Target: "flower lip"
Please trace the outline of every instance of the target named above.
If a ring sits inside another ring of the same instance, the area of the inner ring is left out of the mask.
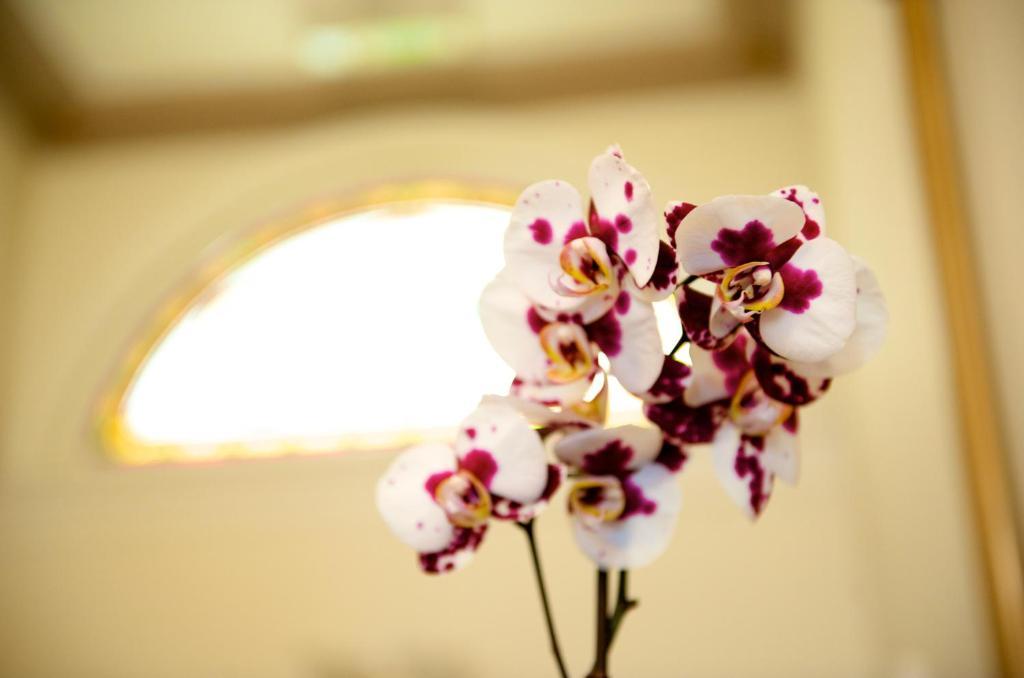
[[[463,469],[450,475],[439,482],[434,492],[434,500],[445,512],[450,522],[457,527],[474,528],[485,525],[492,512],[492,500],[489,492],[482,482],[467,470]]]
[[[753,436],[765,435],[777,426],[785,422],[793,413],[795,407],[769,398],[760,387],[754,370],[750,370],[742,377],[730,402],[729,411],[730,418],[743,433]]]
[[[574,323],[556,322],[546,325],[541,329],[539,338],[541,345],[551,364],[547,371],[547,377],[556,384],[566,384],[588,376],[593,373],[596,360],[590,341],[583,327]]]
[[[560,253],[559,262],[563,272],[557,282],[558,290],[569,296],[585,296],[598,293],[608,289],[614,281],[614,275],[611,258],[603,241],[593,236],[586,236],[573,239],[566,243]]]
[[[620,480],[613,476],[585,476],[575,482],[569,492],[569,510],[584,522],[593,526],[616,521],[623,513],[626,506],[626,496]]]
[[[783,299],[785,290],[783,279],[779,272],[773,270],[771,264],[765,261],[752,261],[725,270],[717,292],[727,309],[740,320],[746,321],[754,314],[769,310],[779,305]]]

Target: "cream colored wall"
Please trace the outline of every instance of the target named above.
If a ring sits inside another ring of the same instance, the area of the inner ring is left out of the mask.
[[[989,324],[1002,412],[1018,497],[1024,497],[1024,413],[1019,405],[1024,381],[1024,318],[1012,308],[1014,291],[1007,283],[1006,272],[1017,269],[1024,240],[1019,200],[1021,179],[1024,174],[1024,130],[1020,113],[1024,108],[1024,4],[1016,0],[978,0],[971,2],[944,0],[941,5],[947,59],[967,194],[984,299],[980,300]],[[1024,526],[1024,504],[1019,512],[1020,524]]]
[[[89,409],[146,315],[212,241],[317,194],[399,177],[445,175],[524,182],[555,175],[581,183],[587,160],[610,141],[619,141],[664,199],[700,200],[731,191],[763,192],[796,180],[816,186],[825,194],[831,231],[873,263],[890,297],[894,320],[889,342],[873,365],[836,385],[834,394],[805,415],[803,476],[799,488],[780,488],[757,527],[749,526],[718,489],[702,450],[681,479],[686,499],[678,534],[666,557],[633,578],[642,605],[626,625],[612,662],[616,676],[987,676],[993,671],[964,499],[941,321],[903,94],[895,8],[890,3],[807,3],[802,5],[799,76],[789,80],[753,80],[505,108],[457,107],[379,112],[283,130],[125,142],[40,151],[32,159],[19,212],[18,281],[10,401],[4,405],[0,465],[0,602],[0,674],[23,676],[528,676],[552,674],[524,548],[516,531],[498,525],[471,568],[453,577],[424,578],[409,553],[386,533],[372,506],[372,488],[388,454],[136,470],[117,469],[105,462],[91,434]],[[592,571],[572,546],[560,511],[550,511],[538,529],[570,667],[581,676],[591,649]]]

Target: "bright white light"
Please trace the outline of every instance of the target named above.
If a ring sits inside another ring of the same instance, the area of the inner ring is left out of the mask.
[[[509,218],[505,208],[450,202],[378,209],[336,219],[276,244],[226,276],[173,327],[144,365],[126,399],[124,415],[128,430],[143,443],[188,445],[198,457],[221,443],[246,443],[256,454],[261,445],[271,452],[282,441],[315,449],[343,437],[389,438],[452,427],[474,408],[482,394],[507,392],[513,374],[489,346],[480,325],[476,306],[481,289],[503,267],[502,235]],[[612,407],[616,420],[639,417],[639,402],[613,382]],[[659,321],[667,349],[677,340],[678,324],[670,302],[659,308]]]

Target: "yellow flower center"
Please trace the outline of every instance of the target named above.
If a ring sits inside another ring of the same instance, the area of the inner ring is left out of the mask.
[[[626,500],[625,493],[619,480],[610,476],[589,476],[576,481],[569,492],[569,503],[570,511],[584,521],[595,525],[600,523],[611,522],[620,517],[625,509]]]
[[[559,261],[564,274],[559,281],[564,292],[571,295],[584,296],[605,291],[610,287],[613,281],[613,269],[611,259],[603,242],[597,238],[588,236],[574,239],[564,245],[561,251]]]
[[[755,436],[765,435],[775,427],[783,423],[791,416],[794,410],[793,406],[773,400],[764,393],[757,381],[755,373],[752,369],[744,375],[730,403],[729,414],[731,419],[744,434]]]
[[[483,483],[467,470],[461,470],[444,479],[435,488],[434,499],[447,515],[450,522],[457,527],[470,528],[478,527],[486,523],[491,514],[492,506],[491,496]]]
[[[781,275],[777,272],[773,272],[768,262],[759,261],[746,263],[726,270],[717,291],[721,300],[730,311],[741,320],[745,320],[754,314],[772,309],[780,303],[784,294],[784,285]]]
[[[539,337],[541,345],[551,364],[547,371],[547,376],[552,382],[561,384],[568,383],[590,376],[594,370],[595,358],[591,343],[582,327],[574,323],[554,322],[543,327]]]

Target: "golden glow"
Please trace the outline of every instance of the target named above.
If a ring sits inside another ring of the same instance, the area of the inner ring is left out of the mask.
[[[476,316],[477,293],[502,266],[501,237],[515,193],[499,189],[434,181],[383,187],[353,199],[320,202],[228,242],[197,267],[186,286],[161,307],[124,360],[113,384],[98,405],[97,429],[105,449],[122,464],[138,465],[173,462],[199,463],[229,459],[394,448],[451,437],[451,426],[469,412],[483,393],[506,393],[512,374],[486,342]],[[272,276],[255,274],[289,249],[317,253],[303,237],[361,225],[366,233],[379,233],[382,242],[365,244],[365,259],[382,267],[380,275],[354,278],[313,309],[308,298],[281,299],[282,287],[292,275],[307,275],[308,264],[278,267]],[[437,217],[437,208],[477,224],[472,258],[463,257],[464,247],[437,248],[451,236],[440,234],[420,245],[400,234],[408,227],[412,239]],[[580,413],[599,418],[611,411],[613,424],[640,420],[640,402],[614,381]],[[314,377],[324,369],[312,359],[307,337],[326,350],[329,336],[307,331],[307,311],[320,318],[339,340],[330,349],[333,361],[352,354],[353,341],[362,348],[345,371],[336,364],[314,386],[300,383],[300,375]],[[672,302],[654,304],[667,350],[675,341],[678,326]],[[394,242],[404,242],[410,251],[433,253],[404,268],[390,256],[386,262],[372,258],[375,252],[395,252]],[[443,286],[443,302],[432,316],[415,319],[432,308],[422,295],[432,284]],[[353,312],[351,299],[375,297],[373,311]],[[473,368],[431,376],[430,368],[459,363]],[[221,328],[197,333],[198,324],[218,315]],[[360,391],[359,384],[389,384],[385,392]],[[404,342],[399,349],[387,350],[387,340],[399,333]],[[269,340],[284,350],[261,352],[254,347]],[[376,379],[354,380],[353,374],[373,369]],[[255,326],[243,323],[258,310],[266,316]],[[430,332],[445,317],[446,332]],[[245,305],[231,298],[247,289]],[[240,332],[230,317],[249,330]],[[213,360],[215,348],[225,360]],[[233,308],[233,317],[221,312]]]

